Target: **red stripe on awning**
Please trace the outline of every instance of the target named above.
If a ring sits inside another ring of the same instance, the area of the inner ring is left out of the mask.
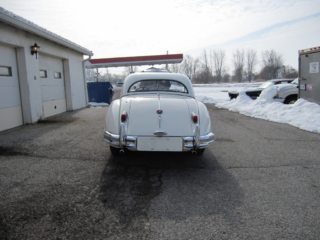
[[[131,62],[151,61],[164,60],[181,59],[182,61],[183,57],[183,54],[169,54],[167,55],[161,55],[145,56],[125,57],[111,58],[91,59],[87,60],[92,64],[97,64],[112,63]]]

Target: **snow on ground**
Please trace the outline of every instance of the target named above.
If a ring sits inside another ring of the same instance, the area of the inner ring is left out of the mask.
[[[107,103],[102,102],[104,103],[90,102],[88,103],[90,104],[88,104],[90,108],[94,108],[101,107],[109,106],[109,104]]]
[[[242,91],[249,88],[256,87],[260,83],[251,83],[245,84],[226,84],[194,85],[194,89],[197,100],[206,103],[213,103],[219,108],[223,108],[249,116],[276,122],[288,124],[313,133],[320,133],[320,105],[307,101],[303,99],[299,99],[295,104],[288,105],[273,101],[273,97],[276,91],[274,87],[270,87],[263,91],[259,98],[257,100],[253,100],[245,94],[241,94],[237,99],[229,100],[228,91]]]

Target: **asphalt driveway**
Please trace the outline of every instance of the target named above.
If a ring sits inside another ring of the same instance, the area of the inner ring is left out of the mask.
[[[62,114],[33,125],[28,125],[0,134],[0,239],[7,239],[319,239],[320,214],[319,135],[310,133],[285,125],[247,117],[208,105],[217,139],[215,143],[199,158],[188,154],[148,153],[133,153],[120,157],[112,156],[102,138],[104,119],[106,108],[88,108]]]

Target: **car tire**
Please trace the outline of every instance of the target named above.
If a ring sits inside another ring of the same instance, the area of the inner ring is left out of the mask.
[[[284,104],[294,104],[297,100],[297,96],[290,96],[286,98],[284,102]]]
[[[119,155],[119,153],[120,149],[118,148],[116,148],[112,146],[110,146],[110,150],[113,155]]]
[[[203,154],[205,150],[205,148],[201,149],[198,149],[197,152],[198,157],[199,156]]]

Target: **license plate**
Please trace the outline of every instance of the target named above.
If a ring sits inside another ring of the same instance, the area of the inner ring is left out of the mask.
[[[138,138],[137,149],[140,151],[174,151],[178,152],[182,151],[182,138],[178,137],[140,137]]]

